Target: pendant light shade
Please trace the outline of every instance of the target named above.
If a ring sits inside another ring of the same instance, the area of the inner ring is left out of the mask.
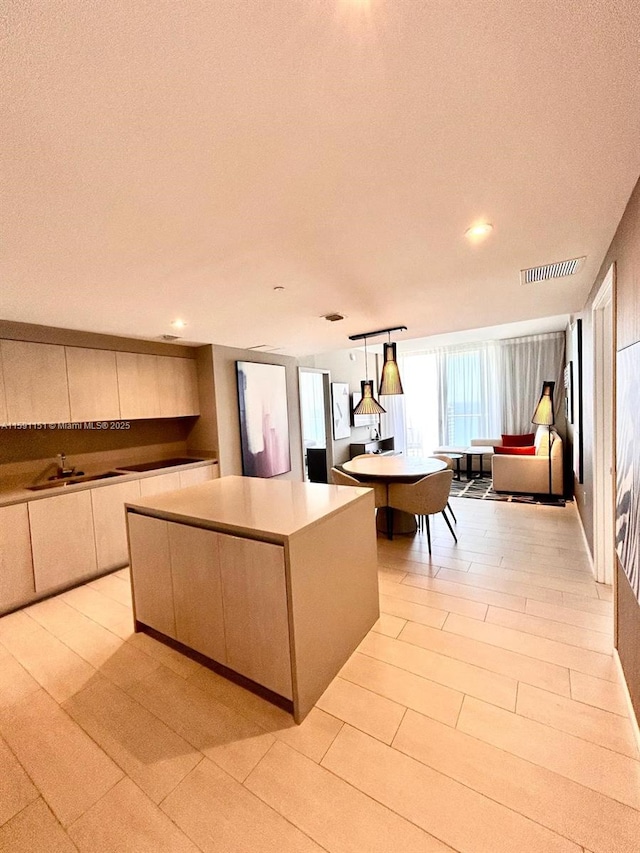
[[[539,425],[545,425],[550,426],[555,423],[553,397],[555,382],[546,380],[543,384],[542,394],[532,417],[532,423]]]
[[[384,343],[383,348],[384,356],[383,365],[379,390],[379,395],[399,395],[403,394],[403,389],[400,377],[396,354],[396,343]]]
[[[373,380],[361,380],[361,388],[362,398],[356,407],[353,411],[353,415],[375,415],[387,412],[375,399],[373,395]]]

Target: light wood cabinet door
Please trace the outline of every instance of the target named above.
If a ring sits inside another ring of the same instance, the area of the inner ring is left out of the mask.
[[[97,564],[99,572],[124,567],[128,562],[128,552],[124,503],[135,502],[140,496],[140,480],[134,480],[93,489],[91,493]]]
[[[85,490],[32,501],[28,505],[36,593],[41,593],[64,586],[97,573],[97,566],[90,490]]]
[[[227,663],[229,667],[284,697],[292,699],[292,685],[284,554],[282,546],[220,534],[219,546],[224,608]]]
[[[4,340],[0,343],[2,354],[2,362],[5,388],[8,423],[70,423],[70,413],[65,352],[64,346],[17,341]]]
[[[0,424],[8,424],[8,418],[6,400],[6,395],[3,371],[2,354],[1,345],[0,348]]]
[[[172,638],[176,638],[168,528],[169,524],[165,521],[127,512],[129,543],[134,581],[133,585],[135,616],[137,620]]]
[[[27,601],[35,595],[27,503],[0,507],[0,612]]]
[[[120,417],[124,419],[132,419],[155,418],[160,417],[160,401],[157,368],[157,357],[153,355],[123,352],[116,352],[116,358],[120,413]]]
[[[120,411],[116,362],[116,355],[114,351],[74,347],[65,347],[69,390],[71,421],[76,422],[119,419]]]
[[[179,641],[222,664],[226,664],[225,632],[220,572],[219,549],[220,534],[211,531],[174,523],[169,523],[169,536],[176,630],[176,636]]]
[[[158,475],[151,477],[144,478],[140,480],[140,493],[142,497],[147,497],[165,492],[176,490],[181,487],[180,480],[180,472],[173,472],[166,474]]]
[[[179,472],[179,478],[180,488],[184,488],[190,486],[199,484],[210,480],[214,478],[213,466],[209,465],[196,468],[184,470]]]
[[[198,395],[197,374],[196,364],[194,360],[185,358],[158,356],[157,359],[160,400],[160,413],[162,417],[176,417],[192,415],[198,415],[200,412]]]

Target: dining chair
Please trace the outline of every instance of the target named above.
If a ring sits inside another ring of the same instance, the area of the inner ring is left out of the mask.
[[[429,551],[431,554],[431,542],[429,516],[441,512],[456,543],[457,538],[446,513],[446,509],[453,475],[452,471],[448,469],[427,476],[413,484],[390,484],[388,490],[389,505],[395,509],[413,514],[425,520]]]
[[[454,461],[448,456],[444,454],[433,454],[430,458],[437,459],[444,462],[450,470],[454,471]],[[450,504],[449,500],[447,500],[447,508],[451,514],[455,523],[457,524],[457,519]]]
[[[359,480],[335,467],[331,469],[331,482],[335,485],[341,485],[370,488],[374,490],[375,508],[386,507],[388,504],[387,486],[386,482],[368,481]]]

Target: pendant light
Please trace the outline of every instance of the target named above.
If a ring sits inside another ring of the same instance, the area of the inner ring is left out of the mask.
[[[405,325],[366,333],[349,336],[349,340],[359,340],[364,339],[365,353],[365,371],[366,379],[361,382],[362,398],[358,405],[353,411],[354,415],[367,414],[365,415],[386,413],[385,409],[375,400],[373,393],[373,381],[368,378],[367,338],[389,333],[389,343],[384,345],[384,361],[380,385],[379,394],[403,394],[396,357],[396,345],[390,341],[390,332],[400,330],[406,330]]]
[[[368,379],[367,341],[365,336],[365,373],[366,379],[361,381],[361,392],[362,396],[360,401],[353,411],[353,415],[375,415],[387,412],[375,399],[373,395],[373,380]]]
[[[389,341],[383,345],[383,364],[380,384],[379,389],[379,395],[399,395],[403,394],[403,389],[398,368],[396,350],[396,344],[391,342],[390,331],[388,333]]]

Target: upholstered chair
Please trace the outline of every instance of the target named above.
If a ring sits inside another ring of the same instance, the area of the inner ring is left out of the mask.
[[[437,459],[446,463],[449,470],[453,471],[455,466],[454,465],[454,461],[448,456],[444,454],[433,454],[430,458]],[[447,508],[451,514],[453,518],[455,523],[457,523],[457,519],[452,509],[449,501],[447,501]]]
[[[456,543],[457,538],[446,513],[453,472],[449,469],[425,476],[415,484],[390,484],[388,490],[389,505],[395,509],[416,515],[425,521],[429,550],[431,554],[431,544],[429,516],[441,512]]]
[[[342,485],[367,488],[373,489],[376,508],[388,506],[387,491],[387,482],[367,481],[358,480],[335,467],[331,469],[331,482],[335,485]]]

